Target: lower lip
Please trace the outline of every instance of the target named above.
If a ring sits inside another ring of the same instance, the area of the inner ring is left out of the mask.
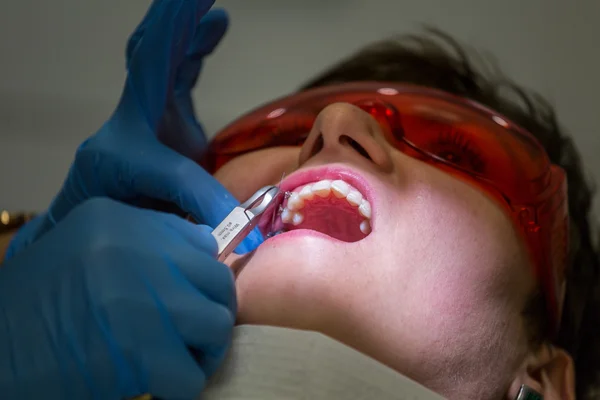
[[[339,243],[342,244],[347,244],[347,242],[341,241],[330,236],[314,230],[306,229],[294,229],[277,235],[266,240],[265,239],[265,243],[271,243],[283,240],[291,240],[295,238],[308,238],[306,237],[321,239]]]

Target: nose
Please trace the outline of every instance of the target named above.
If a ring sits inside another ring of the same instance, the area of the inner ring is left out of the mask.
[[[378,122],[366,112],[354,105],[347,103],[336,103],[328,106],[321,111],[317,117],[309,134],[302,147],[299,158],[300,166],[312,158],[321,155],[337,161],[357,161],[361,163],[367,162],[373,165],[382,172],[390,172],[393,168],[391,156],[391,148],[387,141]]]

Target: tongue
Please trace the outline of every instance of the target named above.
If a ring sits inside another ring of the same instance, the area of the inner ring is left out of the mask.
[[[315,197],[313,200],[307,201],[305,207],[300,210],[304,216],[303,222],[299,225],[285,224],[286,230],[303,229],[308,229],[317,231],[328,235],[339,240],[347,242],[352,242],[359,241],[367,236],[360,231],[360,224],[365,218],[359,214],[357,207],[352,206],[344,199],[339,199],[334,196],[330,196],[326,198]]]

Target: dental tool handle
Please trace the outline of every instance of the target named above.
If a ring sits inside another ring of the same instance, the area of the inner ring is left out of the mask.
[[[255,228],[258,223],[260,216],[276,204],[280,197],[281,192],[277,186],[265,186],[252,195],[248,200],[237,207],[212,231],[212,235],[215,239],[218,245],[218,261],[223,262],[250,233]]]
[[[256,224],[257,220],[248,215],[246,210],[240,207],[236,207],[212,232],[212,235],[218,243],[218,261],[223,262],[243,240],[254,227]]]

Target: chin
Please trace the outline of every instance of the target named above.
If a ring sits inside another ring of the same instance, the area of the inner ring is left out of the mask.
[[[279,326],[299,329],[318,330],[321,320],[325,319],[330,307],[324,305],[330,303],[335,295],[334,289],[342,271],[340,267],[344,262],[336,253],[337,241],[317,232],[306,230],[296,230],[268,239],[254,252],[240,257],[232,264],[236,272],[236,286],[238,301],[238,324],[258,324]]]

